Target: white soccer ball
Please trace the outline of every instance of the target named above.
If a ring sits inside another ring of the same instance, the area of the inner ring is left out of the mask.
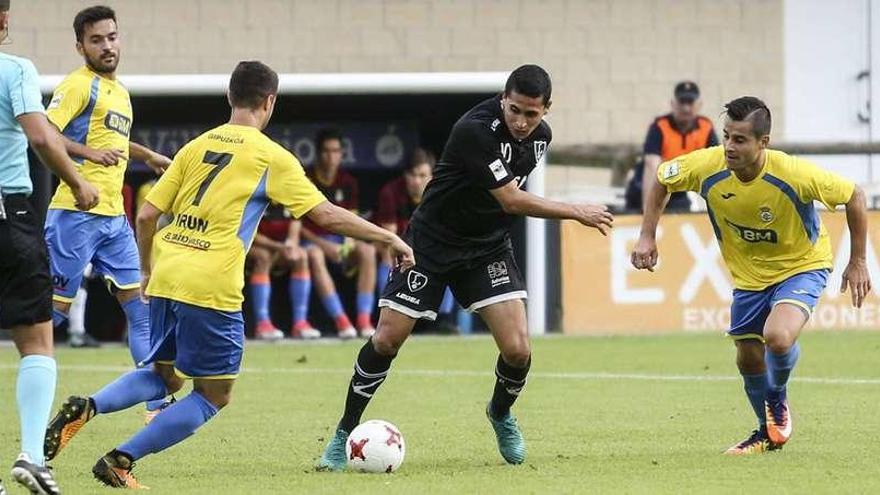
[[[357,471],[375,473],[390,473],[398,469],[404,460],[405,452],[405,442],[398,428],[391,423],[381,420],[371,420],[358,425],[350,434],[346,443],[346,452],[349,467]]]

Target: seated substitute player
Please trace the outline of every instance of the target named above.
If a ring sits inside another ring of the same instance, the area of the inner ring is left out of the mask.
[[[402,176],[384,185],[379,192],[377,209],[374,222],[398,235],[406,231],[413,213],[422,200],[426,186],[432,177],[436,159],[432,153],[417,147],[407,165]],[[377,272],[377,291],[381,294],[385,289],[393,266],[391,253],[386,249],[380,249],[379,254],[380,261]],[[447,287],[438,311],[438,319],[445,317],[449,319],[456,303],[450,291]],[[459,330],[447,320],[445,330],[454,330],[456,334]]]
[[[86,63],[65,77],[56,88],[47,111],[49,120],[62,132],[68,153],[80,163],[79,172],[100,187],[102,202],[88,213],[76,210],[70,189],[62,182],[50,203],[46,220],[45,233],[54,283],[54,324],[61,327],[68,319],[71,305],[80,287],[86,267],[91,263],[95,273],[104,276],[127,318],[129,347],[135,364],[144,359],[149,348],[149,307],[138,298],[140,278],[136,240],[124,210],[122,190],[128,157],[143,161],[158,173],[170,163],[169,159],[129,140],[133,115],[128,91],[116,78],[120,54],[120,44],[115,12],[108,7],[98,6],[81,10],[73,22],[77,50]],[[146,421],[151,420],[164,405],[164,401],[155,401],[147,405]]]
[[[270,200],[286,206],[297,217],[307,216],[317,225],[340,234],[391,245],[405,268],[414,264],[413,252],[400,238],[327,201],[308,179],[296,158],[261,132],[273,113],[278,87],[278,75],[261,62],[240,62],[232,74],[227,95],[232,111],[228,124],[209,130],[183,147],[150,194],[137,217],[143,296],[150,298],[152,348],[143,364],[152,364],[127,373],[91,397],[69,397],[46,431],[47,456],[52,459],[84,424],[98,414],[122,410],[144,401],[158,399],[181,388],[183,376],[194,380],[194,391],[171,405],[133,437],[97,460],[92,473],[107,486],[129,488],[141,487],[131,473],[135,461],[185,440],[229,402],[233,384],[240,368],[244,341],[244,327],[241,313],[244,261],[261,217]],[[157,232],[157,221],[164,212],[172,219]]]
[[[670,192],[697,191],[706,200],[709,216],[724,259],[733,277],[734,287],[729,336],[734,339],[737,351],[737,365],[743,377],[746,395],[758,419],[758,428],[746,439],[728,449],[727,454],[754,454],[781,448],[792,435],[792,418],[786,391],[787,382],[800,354],[797,338],[812,313],[825,286],[833,258],[829,237],[814,206],[818,200],[830,209],[845,203],[851,242],[850,260],[842,276],[841,292],[850,288],[854,307],[860,307],[871,287],[866,261],[867,218],[864,192],[851,182],[802,159],[768,148],[771,128],[771,112],[759,98],[745,96],[727,103],[722,145],[693,152],[662,164],[651,184],[639,239],[632,254],[632,264],[638,269],[653,270],[657,262],[656,228]]]
[[[291,334],[294,338],[311,339],[321,338],[321,333],[308,322],[307,315],[311,286],[311,282],[306,251],[299,244],[301,225],[300,221],[291,219],[289,211],[281,205],[271,204],[261,221],[253,244],[248,252],[248,257],[252,262],[251,275],[249,281],[254,314],[257,320],[255,334],[258,339],[267,340],[275,340],[283,338],[284,334],[272,322],[270,316],[271,284],[270,276],[273,265],[289,270],[289,295],[292,312],[292,322]]]
[[[57,374],[56,362],[53,356],[53,331],[51,323],[52,289],[47,252],[38,217],[29,198],[33,191],[27,150],[29,144],[38,155],[70,188],[74,195],[77,207],[86,210],[98,204],[99,194],[97,189],[80,175],[66,153],[60,135],[48,122],[43,108],[38,75],[32,61],[0,52],[0,329],[11,330],[13,341],[20,358],[15,389],[15,403],[20,421],[19,439],[7,437],[2,440],[10,451],[15,441],[20,441],[20,453],[11,471],[13,479],[33,493],[48,495],[61,493],[52,473],[45,465],[42,439],[50,414],[55,393]],[[10,0],[0,0],[0,46],[7,39],[10,25]],[[12,406],[11,401],[3,401],[4,415]],[[0,493],[7,492],[0,481]]]
[[[542,119],[550,107],[551,83],[549,75],[537,65],[524,65],[511,72],[502,94],[484,101],[463,115],[454,126],[423,200],[414,213],[406,237],[415,252],[420,266],[407,272],[395,270],[379,302],[381,310],[376,334],[360,350],[348,389],[343,416],[316,467],[320,470],[342,470],[346,465],[345,443],[348,435],[359,422],[363,411],[389,372],[390,365],[419,318],[434,319],[446,286],[450,286],[456,299],[470,311],[478,311],[492,333],[500,351],[495,370],[497,379],[486,413],[496,435],[501,456],[510,464],[523,463],[526,451],[523,437],[510,409],[524,387],[531,360],[525,308],[526,288],[513,256],[509,230],[516,215],[575,220],[606,233],[614,219],[605,206],[569,204],[547,200],[522,190],[527,178],[546,151],[551,139],[551,127]]]
[[[307,219],[303,222],[302,237],[308,254],[313,280],[324,307],[335,323],[339,337],[345,339],[354,338],[359,334],[363,337],[368,337],[375,332],[371,319],[376,283],[376,250],[372,244],[356,240],[352,246],[344,237],[331,233]],[[358,209],[358,187],[357,180],[341,168],[343,153],[342,135],[338,130],[329,128],[320,130],[315,138],[318,151],[318,159],[315,165],[306,172],[308,176],[318,188],[332,203],[356,213]],[[328,261],[342,267],[347,276],[357,273],[356,318],[356,331],[346,314],[327,265]]]

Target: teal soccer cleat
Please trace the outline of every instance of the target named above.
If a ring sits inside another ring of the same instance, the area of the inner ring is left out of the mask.
[[[500,453],[507,463],[512,464],[522,464],[526,456],[526,448],[523,436],[517,424],[515,417],[509,413],[503,418],[499,420],[494,419],[490,412],[491,404],[486,407],[486,414],[495,432]]]
[[[346,442],[349,434],[343,430],[338,429],[328,443],[323,453],[316,466],[316,470],[321,471],[342,471],[347,467],[346,448]]]

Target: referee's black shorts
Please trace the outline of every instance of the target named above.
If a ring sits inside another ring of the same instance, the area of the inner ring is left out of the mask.
[[[48,256],[42,228],[32,206],[24,194],[11,194],[3,197],[6,214],[6,219],[0,220],[0,328],[9,329],[18,326],[35,324],[51,320],[52,314],[52,281],[49,269]]]

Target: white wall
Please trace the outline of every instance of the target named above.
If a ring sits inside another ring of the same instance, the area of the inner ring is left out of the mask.
[[[857,142],[880,141],[880,39],[880,0],[786,0],[784,14],[785,104],[785,142]],[[826,155],[809,157],[825,166],[862,183],[880,181],[880,156],[835,156]],[[872,98],[875,108],[873,122],[862,122],[858,115],[869,116],[868,103]],[[873,77],[857,78],[864,71],[871,71],[873,64]]]

